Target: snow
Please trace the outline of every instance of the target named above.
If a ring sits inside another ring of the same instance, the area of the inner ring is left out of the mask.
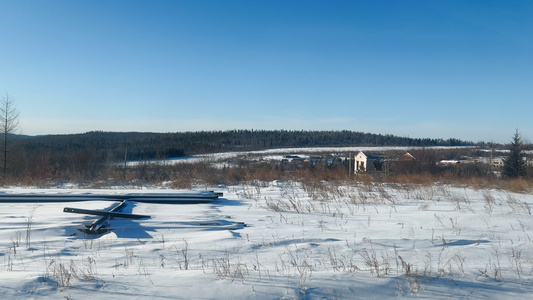
[[[124,212],[151,215],[150,219],[134,220],[112,219],[112,231],[104,235],[87,236],[77,230],[84,223],[92,221],[94,217],[62,212],[65,206],[87,209],[103,209],[111,205],[108,201],[64,203],[0,203],[0,294],[9,299],[194,299],[381,299],[400,296],[421,299],[492,299],[531,298],[533,294],[533,223],[531,212],[533,196],[497,190],[480,190],[444,185],[426,186],[343,183],[339,184],[324,182],[304,186],[295,182],[276,181],[269,183],[198,189],[224,192],[223,197],[211,203],[188,205],[129,203]],[[174,190],[78,190],[71,187],[55,190],[3,189],[0,193],[141,193],[168,193]]]

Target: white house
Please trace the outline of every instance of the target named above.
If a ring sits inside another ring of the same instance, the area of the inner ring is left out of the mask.
[[[495,158],[490,159],[490,164],[491,166],[496,168],[501,167],[503,167],[504,163],[503,158],[499,157]]]
[[[366,172],[367,170],[367,157],[363,152],[359,152],[358,154],[354,156],[354,174],[356,174],[362,172]]]

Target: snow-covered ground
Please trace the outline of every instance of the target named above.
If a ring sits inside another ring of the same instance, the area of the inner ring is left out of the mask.
[[[339,185],[324,183],[307,186],[289,182],[273,182],[254,186],[250,185],[219,187],[214,190],[225,193],[223,197],[210,204],[181,205],[130,203],[125,211],[152,217],[140,220],[111,220],[113,231],[100,236],[87,236],[76,230],[94,217],[63,213],[64,206],[101,210],[111,204],[104,201],[35,204],[29,203],[0,203],[0,294],[7,299],[330,299],[383,299],[394,297],[425,299],[533,299],[533,218],[531,214],[533,195],[493,190],[476,190],[443,185],[430,187],[406,185],[350,184]],[[90,193],[95,191],[61,189],[63,193]],[[21,192],[20,188],[0,192]]]

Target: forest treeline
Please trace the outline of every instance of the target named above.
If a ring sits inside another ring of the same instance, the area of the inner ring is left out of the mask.
[[[143,160],[160,159],[198,154],[232,151],[244,151],[291,147],[349,146],[458,146],[472,143],[455,139],[423,139],[349,131],[297,131],[275,130],[271,131],[263,130],[233,130],[229,131],[214,131],[163,133],[120,132],[103,132],[99,131],[68,135],[52,135],[29,137],[19,140],[24,152],[31,156],[38,154],[48,154],[52,156],[60,156],[80,152],[89,152],[98,160],[102,162],[114,162],[126,160]]]

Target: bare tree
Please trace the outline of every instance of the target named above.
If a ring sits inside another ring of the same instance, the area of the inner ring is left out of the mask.
[[[3,168],[3,182],[5,185],[7,177],[8,159],[8,154],[10,147],[10,140],[14,134],[16,134],[19,128],[19,114],[13,101],[8,96],[7,92],[0,102],[0,132],[2,140]]]

